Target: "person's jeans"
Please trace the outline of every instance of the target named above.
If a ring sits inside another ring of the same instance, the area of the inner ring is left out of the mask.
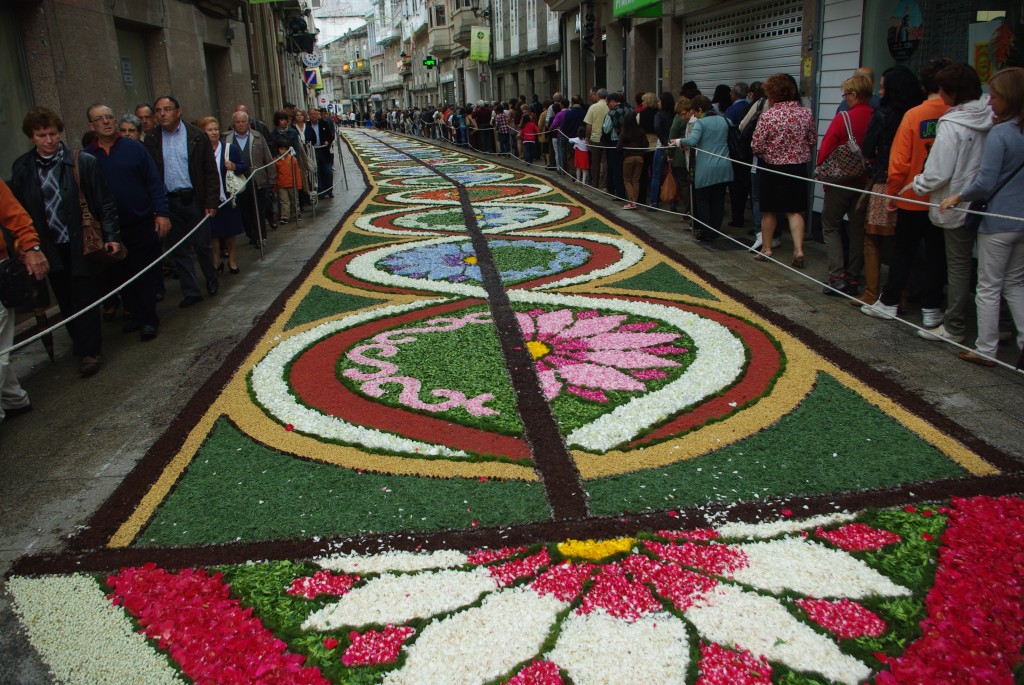
[[[999,313],[1001,296],[1006,301],[1018,332],[1017,342],[1019,347],[1024,345],[1024,232],[978,233],[978,279],[976,291],[976,301],[978,320],[977,352],[995,358],[999,340]]]
[[[531,141],[523,141],[524,156],[526,163],[531,164],[533,163],[536,143]]]
[[[499,138],[500,151],[502,154],[506,154],[510,153],[510,146],[509,133],[507,132],[497,134]]]
[[[945,248],[943,230],[934,226],[929,219],[927,211],[921,211],[898,209],[894,240],[894,248],[887,281],[880,297],[882,304],[886,306],[898,305],[904,289],[910,280],[919,245],[923,240],[925,248],[924,281],[921,303],[922,308],[938,309],[942,304],[942,291],[946,277]]]
[[[614,148],[609,148],[605,150],[605,161],[607,168],[607,191],[620,199],[625,199],[625,190],[623,178],[623,159],[621,150]]]
[[[560,170],[564,169],[564,159],[565,151],[563,145],[563,141],[560,135],[553,133],[551,144],[554,150],[555,162],[556,167]]]
[[[183,297],[201,296],[192,257],[193,249],[208,285],[217,282],[217,275],[213,265],[209,222],[207,221],[173,252],[172,256],[174,260]],[[171,229],[169,236],[170,244],[175,244],[199,222],[203,215],[196,199],[186,205],[180,198],[168,196],[168,200]]]
[[[694,233],[701,240],[713,240],[719,237],[725,210],[725,196],[729,183],[721,183],[695,189],[694,194],[695,211],[694,216],[698,222],[694,227]]]
[[[751,192],[752,208],[753,226],[756,233],[761,233],[762,214],[760,208],[760,175],[756,173],[751,173]]]

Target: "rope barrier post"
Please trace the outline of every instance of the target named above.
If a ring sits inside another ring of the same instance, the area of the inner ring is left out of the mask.
[[[258,196],[260,191],[254,180],[251,194],[257,218],[257,244],[260,251],[260,260],[264,262],[265,256],[263,238],[264,229],[267,219],[263,214],[260,209]],[[249,178],[254,178],[256,174],[252,174]]]
[[[347,176],[347,170],[342,155],[341,136],[336,136],[336,143],[338,150],[338,156],[339,164],[341,168],[346,190],[347,192],[349,189],[349,184]]]

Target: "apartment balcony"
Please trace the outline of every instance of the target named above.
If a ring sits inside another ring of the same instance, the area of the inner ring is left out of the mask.
[[[431,28],[428,33],[427,48],[428,53],[437,57],[445,57],[449,55],[454,47],[451,38],[451,30],[447,26]]]
[[[402,88],[404,84],[404,78],[396,74],[390,74],[385,76],[381,83],[383,89],[387,90],[391,89]]]
[[[474,26],[487,26],[487,19],[475,17],[471,9],[467,8],[456,11],[453,15],[452,20],[452,41],[457,44],[467,49],[471,48],[471,42]]]
[[[393,25],[390,24],[378,26],[376,33],[376,43],[378,46],[385,47],[389,46],[401,39],[401,28]]]

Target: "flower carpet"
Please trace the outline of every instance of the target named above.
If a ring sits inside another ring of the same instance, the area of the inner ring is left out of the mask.
[[[537,177],[485,160],[383,133],[346,132],[369,188],[306,268],[64,553],[21,558],[6,587],[29,640],[59,682],[491,684],[681,683],[696,684],[1015,683],[1024,675],[1024,486],[1019,463],[977,439],[859,362],[712,278],[678,255]]]

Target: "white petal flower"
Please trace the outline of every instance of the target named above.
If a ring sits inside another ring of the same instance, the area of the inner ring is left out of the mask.
[[[735,580],[776,593],[791,590],[817,598],[833,597],[857,599],[872,596],[906,596],[912,594],[909,590],[896,584],[859,560],[840,550],[831,549],[805,539],[797,537],[737,545],[747,557],[748,565],[729,574]]]
[[[542,596],[524,588],[511,588],[488,596],[482,604],[429,624],[412,646],[407,648],[408,656],[402,668],[387,675],[382,682],[386,685],[421,685],[425,683],[443,683],[447,685],[475,685],[488,682],[506,673],[519,663],[533,657],[541,647],[558,615],[569,605],[550,596]]]
[[[354,627],[371,624],[403,623],[415,618],[424,618],[458,609],[476,601],[482,593],[496,590],[498,586],[485,569],[479,568],[469,571],[442,570],[411,575],[382,575],[351,591],[336,602],[310,615],[303,624],[302,628],[324,631],[346,626]]]
[[[744,591],[734,586],[722,584],[700,603],[686,610],[685,615],[695,626],[703,638],[725,645],[735,645],[772,660],[780,661],[796,670],[821,673],[832,680],[850,685],[854,685],[871,675],[870,669],[860,661],[841,652],[835,643],[797,620],[775,599]]]
[[[420,553],[395,551],[372,555],[346,554],[320,558],[313,561],[323,568],[336,572],[368,574],[396,571],[411,571],[459,567],[469,563],[466,554],[456,550],[440,550],[430,553]]]
[[[177,684],[185,682],[163,655],[159,654],[135,628],[122,609],[113,605],[105,596],[94,578],[84,575],[77,574],[66,576],[48,576],[37,578],[13,576],[7,584],[13,603],[13,608],[26,630],[29,640],[43,661],[49,666],[56,682],[120,685],[126,683],[145,683],[149,685]]]
[[[563,623],[555,648],[544,657],[566,670],[576,685],[620,685],[624,683],[681,684],[686,682],[689,652],[687,631],[684,623],[673,615],[662,612],[645,615],[632,622],[614,618],[601,609],[584,616],[573,611]]]

